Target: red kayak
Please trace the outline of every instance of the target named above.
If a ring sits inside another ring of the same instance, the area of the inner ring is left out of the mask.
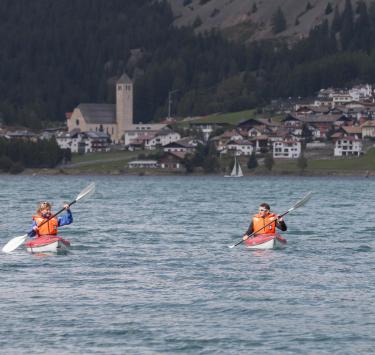
[[[45,235],[38,237],[27,242],[25,244],[27,251],[32,253],[47,252],[56,252],[54,253],[65,251],[70,247],[70,242],[60,237],[53,235]]]
[[[260,234],[248,239],[244,242],[247,248],[252,249],[280,249],[285,248],[285,247],[287,243],[286,239],[281,236],[278,234]]]

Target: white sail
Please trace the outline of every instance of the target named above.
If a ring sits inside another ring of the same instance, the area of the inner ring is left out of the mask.
[[[243,175],[243,174],[241,166],[239,162],[237,162],[238,169],[237,174],[238,177],[242,177]]]
[[[237,176],[237,171],[238,169],[237,160],[235,156],[235,160],[233,168],[231,173],[230,176]]]
[[[243,173],[240,165],[235,156],[235,160],[233,168],[231,174],[228,176],[229,175],[225,175],[225,177],[241,177],[243,176]]]

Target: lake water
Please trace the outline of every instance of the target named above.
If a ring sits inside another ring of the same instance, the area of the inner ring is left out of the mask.
[[[91,180],[97,183],[97,193],[73,206],[74,224],[61,228],[60,235],[70,240],[73,247],[67,255],[39,256],[28,254],[21,248],[11,254],[2,254],[0,265],[0,353],[5,354],[305,354],[362,354],[375,352],[375,223],[373,219],[375,182],[373,178],[347,178],[247,177],[240,179],[226,179],[219,177],[46,177],[0,176],[0,197],[2,216],[0,220],[1,244],[28,231],[37,201],[52,200],[57,211],[65,201],[70,202]],[[258,205],[267,201],[275,212],[285,212],[310,190],[316,192],[307,205],[289,214],[286,219],[289,230],[282,235],[288,239],[287,249],[278,251],[249,251],[241,245],[229,250],[228,245],[239,241]]]

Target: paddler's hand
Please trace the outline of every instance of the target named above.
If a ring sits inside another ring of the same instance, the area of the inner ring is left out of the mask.
[[[33,229],[37,234],[38,231],[38,227],[36,226],[34,226]]]
[[[70,207],[69,204],[64,204],[64,206],[63,206],[65,210],[69,210]]]
[[[248,239],[250,237],[248,235],[244,235],[242,239],[244,240],[244,241]]]
[[[282,216],[278,215],[275,217],[277,217],[277,221],[282,222],[284,221]]]

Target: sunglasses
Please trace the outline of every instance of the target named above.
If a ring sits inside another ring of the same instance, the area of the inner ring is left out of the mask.
[[[259,211],[262,212],[266,212],[268,210],[266,209],[260,208]]]

